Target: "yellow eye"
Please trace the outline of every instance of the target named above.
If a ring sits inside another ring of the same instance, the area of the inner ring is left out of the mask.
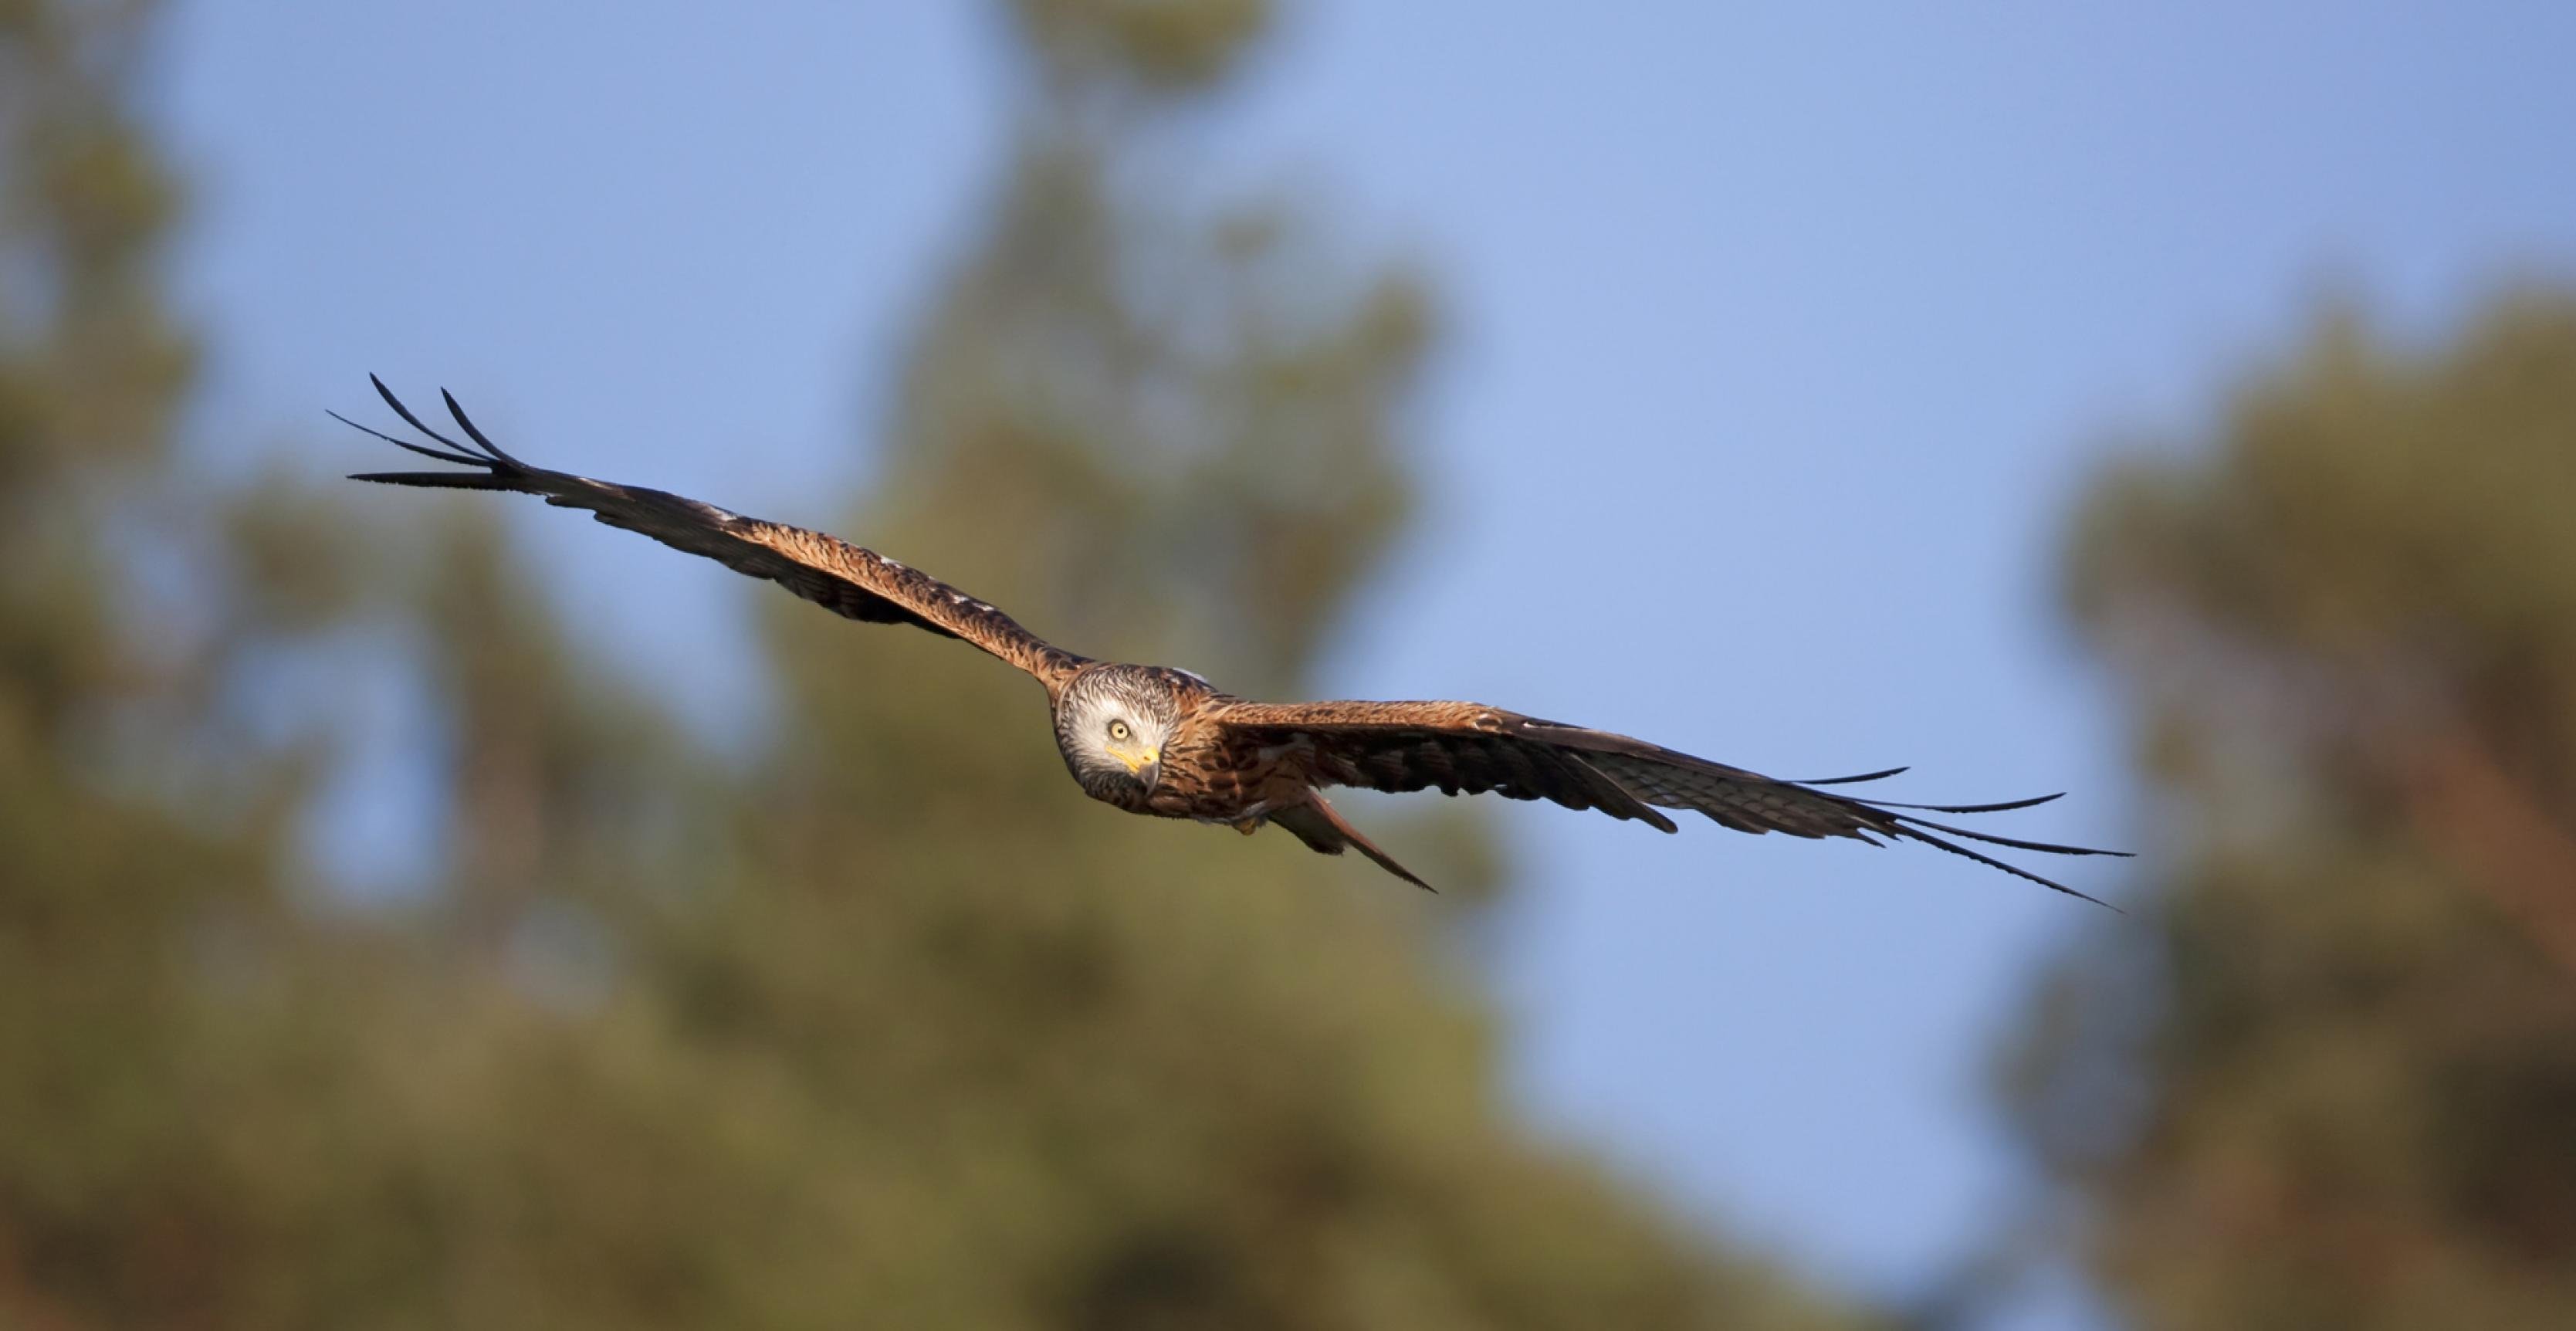
[[[1123,742],[1130,738],[1131,730],[1127,723],[1122,720],[1113,720],[1110,724],[1108,730],[1109,736],[1116,741]]]

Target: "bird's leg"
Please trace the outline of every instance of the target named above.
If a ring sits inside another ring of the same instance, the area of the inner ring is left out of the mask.
[[[1265,820],[1260,815],[1239,820],[1230,825],[1243,835],[1249,836],[1257,832]]]

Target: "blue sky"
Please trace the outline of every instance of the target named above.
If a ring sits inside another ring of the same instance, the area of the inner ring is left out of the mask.
[[[1249,82],[1183,150],[1205,179],[1305,190],[1353,249],[1415,258],[1442,290],[1450,334],[1420,423],[1428,513],[1331,658],[1327,684],[1347,696],[1471,696],[1797,776],[1916,763],[1910,791],[1955,799],[2076,791],[2017,825],[2035,835],[2136,842],[2117,717],[2054,618],[2052,573],[2065,507],[2110,442],[2203,420],[2249,356],[2281,344],[2329,291],[2358,292],[2391,325],[2434,334],[2507,279],[2576,268],[2576,8],[2534,4],[1391,5],[1323,0],[1295,6]],[[200,418],[209,440],[271,439],[339,469],[348,443],[316,426],[322,406],[364,407],[363,373],[468,392],[480,419],[573,465],[788,519],[826,520],[865,479],[893,351],[992,183],[1009,111],[993,21],[983,5],[783,3],[712,14],[699,4],[299,6],[180,0],[160,59],[159,106],[196,172],[198,210],[180,276],[216,347]],[[1942,856],[1692,832],[1679,838],[1521,805],[1504,811],[1524,882],[1496,952],[1495,982],[1513,1017],[1513,1090],[1537,1120],[1598,1149],[1681,1208],[1863,1291],[1900,1295],[1934,1275],[2027,1187],[1982,1100],[1988,1058],[2037,962],[2089,909]],[[575,631],[640,658],[710,734],[759,720],[725,636],[747,603],[722,571],[666,559],[633,601],[571,597],[580,582],[639,567],[629,541],[542,511],[514,514],[518,536],[559,564]],[[2090,1322],[2079,1298],[2058,1294],[2021,1311],[2030,1326]],[[2079,885],[2117,891],[2119,868],[2076,864]]]

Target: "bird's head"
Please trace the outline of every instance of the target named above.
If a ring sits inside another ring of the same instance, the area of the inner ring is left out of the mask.
[[[1179,722],[1179,702],[1168,682],[1155,672],[1137,667],[1105,666],[1083,672],[1067,685],[1057,705],[1055,720],[1059,747],[1075,779],[1093,796],[1114,803],[1129,803],[1150,794],[1159,780],[1164,750]]]

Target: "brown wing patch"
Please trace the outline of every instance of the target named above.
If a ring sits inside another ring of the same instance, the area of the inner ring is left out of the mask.
[[[966,641],[1044,680],[1062,680],[1089,661],[1049,644],[992,605],[914,569],[828,534],[776,523],[727,515],[731,533],[783,559],[794,571],[790,590],[851,617],[876,622],[905,622]]]
[[[1676,825],[1578,753],[1525,742],[1509,732],[1507,722],[1527,719],[1474,703],[1328,702],[1305,704],[1259,704],[1230,699],[1211,704],[1206,720],[1226,731],[1229,747],[1285,749],[1312,784],[1348,786],[1400,793],[1436,788],[1449,795],[1492,793],[1519,800],[1548,800],[1576,810],[1598,810],[1624,820],[1641,820],[1670,833]]]

